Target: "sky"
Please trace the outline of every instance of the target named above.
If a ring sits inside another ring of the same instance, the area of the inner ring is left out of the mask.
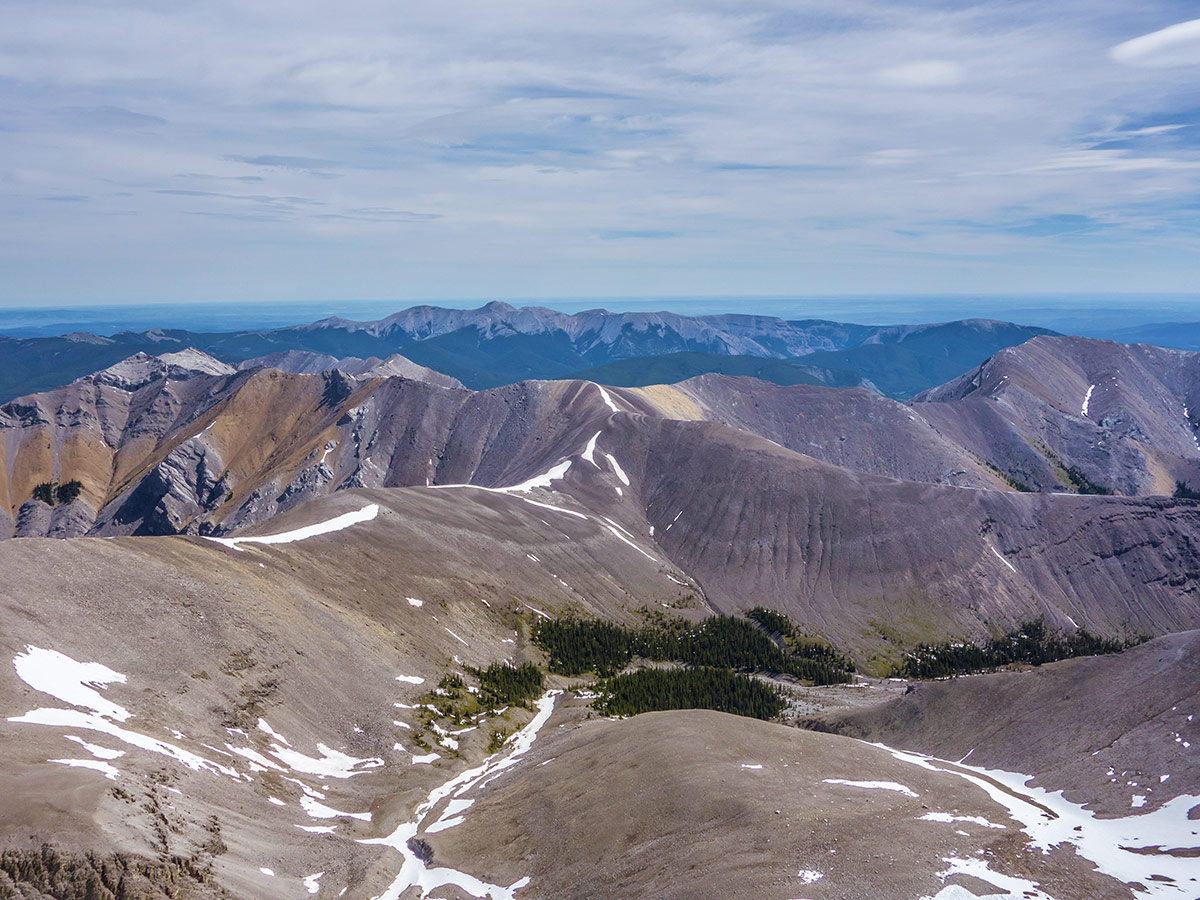
[[[889,0],[770,2],[374,2],[192,2],[7,0],[0,9],[0,305],[322,301],[334,299],[396,299],[973,293],[1163,293],[1200,291],[1200,6],[1163,0],[949,2]]]

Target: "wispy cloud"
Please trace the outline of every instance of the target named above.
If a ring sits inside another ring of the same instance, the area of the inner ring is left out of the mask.
[[[1193,94],[1200,29],[1178,0],[1061,0],[1048,4],[942,0],[751,0],[614,0],[602,6],[529,0],[503,5],[474,0],[397,7],[386,0],[348,0],[337,9],[272,0],[230,8],[218,18],[196,4],[38,2],[18,5],[1,36],[0,255],[1,298],[82,298],[101,283],[123,296],[416,296],[956,291],[1019,289],[1194,289],[1200,183],[1200,117]]]
[[[1113,59],[1130,65],[1150,67],[1162,67],[1200,64],[1200,18],[1176,24],[1124,41],[1113,48],[1111,52]]]

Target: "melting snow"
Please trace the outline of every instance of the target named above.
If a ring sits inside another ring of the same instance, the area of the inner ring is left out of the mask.
[[[626,486],[630,486],[630,480],[613,455],[603,451],[602,454],[609,462],[617,476]]]
[[[461,795],[513,765],[530,749],[540,729],[551,716],[558,691],[550,691],[537,701],[537,712],[532,720],[505,743],[512,748],[506,757],[491,756],[481,765],[460,774],[431,791],[426,800],[416,808],[414,821],[400,825],[389,837],[364,840],[360,843],[390,846],[402,855],[404,861],[400,871],[388,890],[376,900],[396,900],[412,886],[417,886],[422,896],[440,887],[454,885],[474,897],[490,896],[494,900],[514,900],[515,893],[530,882],[527,876],[507,887],[486,883],[475,877],[447,867],[428,868],[408,846],[408,841],[417,835],[434,808],[444,799],[451,797],[462,799]],[[448,818],[442,828],[453,827]],[[457,806],[454,812],[461,812],[466,806]]]
[[[594,458],[594,454],[597,441],[602,432],[598,431],[589,441],[580,457],[598,468],[599,467]]]
[[[286,803],[282,800],[273,796],[268,798],[268,802],[273,805],[280,806],[286,806]]]
[[[319,881],[325,872],[321,871],[304,877],[303,883],[307,891],[310,895],[314,895],[318,893],[320,889]]]
[[[624,530],[606,517],[598,517],[607,528],[619,539],[649,559],[653,560],[656,558],[638,546]]]
[[[270,877],[274,877],[275,874],[272,869],[264,867],[260,867],[259,871],[264,875]]]
[[[761,770],[764,766],[761,764],[741,764],[741,769]]]
[[[805,884],[812,884],[824,877],[820,871],[814,870],[800,870],[797,875]]]
[[[918,798],[919,795],[902,785],[894,782],[876,781],[854,781],[839,779],[824,779],[824,783],[844,785],[868,789],[880,789],[898,792],[912,798]]]
[[[300,800],[300,805],[311,818],[325,819],[343,817],[347,817],[369,822],[371,818],[370,812],[358,813],[350,813],[338,811],[322,804],[310,797],[304,795]]]
[[[315,826],[295,825],[296,828],[309,833],[322,834],[331,834],[335,832],[335,828],[332,826]]]
[[[414,607],[419,608],[424,605],[422,600],[416,598],[410,597],[405,598],[409,604]]]
[[[620,412],[608,391],[603,386],[596,384],[604,402],[612,412]]]
[[[991,552],[1014,573],[1017,571],[1011,563],[993,547],[989,545]]]
[[[126,683],[126,676],[98,663],[81,663],[57,651],[28,646],[15,657],[13,663],[18,676],[33,689],[50,695],[68,704],[89,709],[100,716],[120,721],[131,719],[131,714],[125,709],[102,696],[94,689],[112,683]]]
[[[469,647],[469,644],[462,638],[454,632],[444,626],[443,626],[445,631],[465,646]]]
[[[53,759],[48,762],[79,768],[91,769],[102,772],[108,780],[116,780],[119,773],[117,769],[107,762],[102,760],[88,759]]]
[[[80,663],[58,652],[29,646],[14,658],[14,667],[19,675],[30,687],[69,703],[92,710],[88,713],[78,709],[42,708],[32,710],[21,716],[7,718],[9,722],[81,729],[107,734],[127,744],[172,758],[196,771],[205,770],[240,780],[244,777],[235,770],[210,761],[196,754],[173,745],[121,727],[109,719],[124,721],[133,717],[127,710],[105,699],[88,685],[100,686],[113,682],[124,683],[127,677],[98,663]]]
[[[114,750],[90,743],[77,736],[71,735],[65,735],[66,739],[75,742],[83,747],[96,758],[106,760],[116,759],[125,755],[127,751],[119,750]]]
[[[1038,884],[1018,877],[1006,875],[990,869],[987,861],[983,859],[950,857],[943,860],[950,866],[945,870],[936,874],[943,881],[952,875],[959,874],[975,877],[1001,888],[1006,894],[988,894],[988,900],[1047,900],[1054,900],[1038,888]],[[951,885],[944,888],[932,898],[926,897],[921,900],[959,900],[964,897],[974,898],[976,895],[956,885]]]
[[[257,728],[287,746],[290,746],[289,741],[283,736],[272,729],[265,719],[260,718],[257,723]],[[182,735],[177,735],[177,737],[182,737]]]
[[[292,749],[275,744],[271,748],[272,755],[288,765],[295,771],[327,777],[340,778],[349,778],[363,773],[364,770],[383,766],[383,760],[376,758],[358,759],[319,743],[317,747],[322,756],[321,758],[310,757]]]
[[[1066,800],[1060,792],[1026,785],[1032,778],[1021,774],[952,763],[874,744],[897,759],[929,770],[953,774],[981,788],[1016,820],[1031,840],[1033,846],[1046,852],[1065,843],[1073,847],[1078,855],[1091,861],[1099,871],[1126,883],[1137,882],[1144,886],[1142,897],[1195,897],[1194,888],[1184,887],[1188,880],[1195,877],[1196,861],[1188,855],[1200,848],[1200,820],[1188,820],[1188,811],[1200,801],[1198,796],[1178,795],[1155,811],[1111,819],[1098,819],[1093,812]],[[1170,855],[1171,851],[1184,851],[1189,854]],[[981,876],[993,881],[998,875]]]
[[[412,760],[412,764],[430,764],[440,758],[439,754],[435,752],[419,756],[413,755]]]
[[[495,489],[501,492],[526,492],[538,487],[549,489],[552,481],[562,479],[573,464],[571,460],[567,460],[554,466],[545,472],[517,485]]]
[[[982,817],[976,816],[958,816],[942,812],[932,812],[918,818],[922,820],[944,823],[955,823],[962,822],[980,825],[987,828],[996,829],[1004,829],[1005,826],[993,823]]]
[[[1083,400],[1081,408],[1081,417],[1088,417],[1089,411],[1090,401],[1094,392],[1096,385],[1092,383],[1089,387]]]
[[[424,678],[416,676],[401,675],[397,676],[395,680],[415,685],[419,685],[424,683]]]
[[[239,543],[277,544],[290,543],[329,533],[340,531],[357,524],[375,519],[380,509],[379,504],[370,504],[362,509],[341,515],[329,520],[279,534],[272,535],[230,538],[206,538],[236,550],[240,550]]]

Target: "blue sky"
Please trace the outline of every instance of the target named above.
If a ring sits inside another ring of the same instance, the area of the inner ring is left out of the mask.
[[[0,304],[121,302],[881,293],[1180,292],[1200,290],[1200,22],[1195,4],[1146,0],[966,3],[851,0],[780,3],[358,2],[79,2],[8,0],[0,29]]]

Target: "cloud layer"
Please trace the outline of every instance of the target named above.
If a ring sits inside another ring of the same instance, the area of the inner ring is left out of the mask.
[[[1200,56],[1200,21],[1186,21],[1188,5],[1160,0],[1007,4],[880,0],[567,4],[530,0],[409,4],[361,0],[341,4],[192,2],[163,5],[16,0],[0,44],[0,302],[459,297],[954,291],[1195,290],[1200,147],[1194,81]]]

